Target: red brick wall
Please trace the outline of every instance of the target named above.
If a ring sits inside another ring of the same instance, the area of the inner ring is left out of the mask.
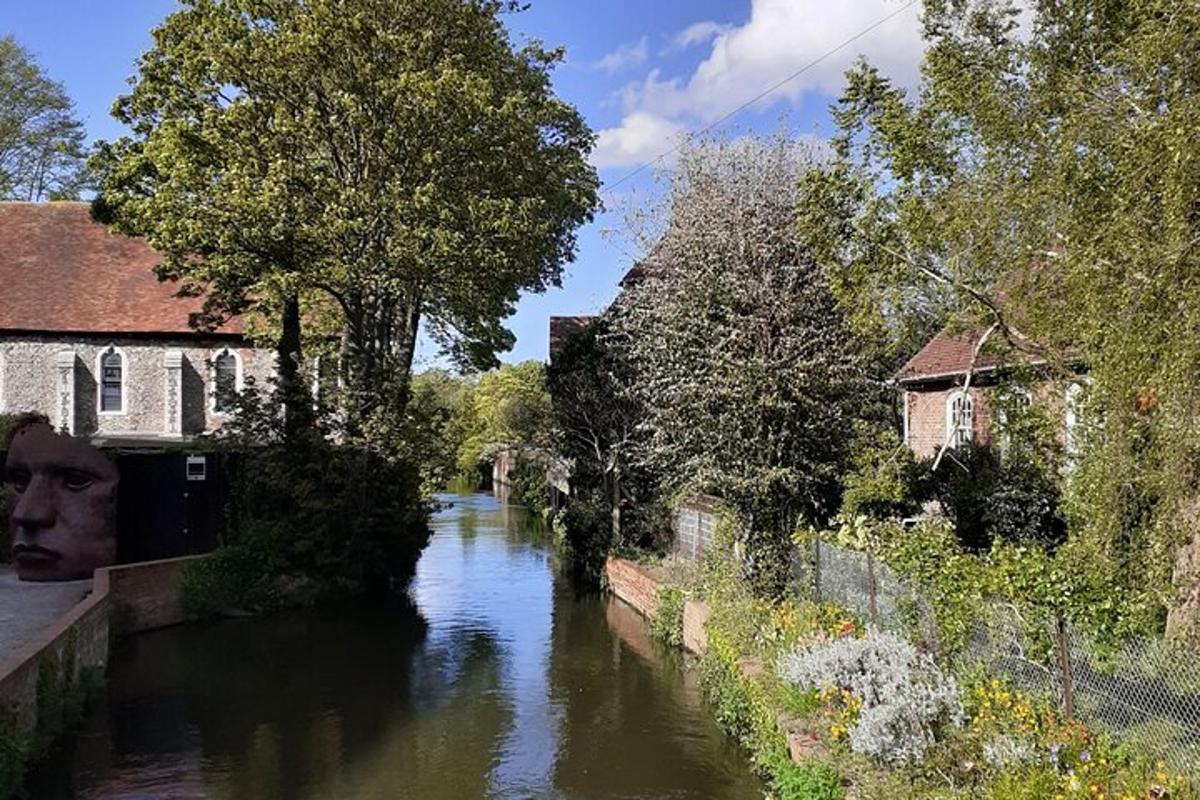
[[[608,558],[605,567],[605,575],[610,591],[648,618],[653,618],[657,612],[658,593],[661,583],[650,569],[628,560],[613,558]]]
[[[948,397],[957,387],[932,390],[909,390],[904,393],[908,416],[908,445],[919,458],[933,457],[944,444],[946,433],[946,403]],[[991,422],[990,406],[987,400],[987,389],[971,388],[970,392],[973,402],[973,425],[975,441],[984,445],[990,440]]]

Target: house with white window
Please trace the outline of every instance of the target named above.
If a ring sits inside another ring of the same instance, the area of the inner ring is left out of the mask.
[[[274,352],[251,346],[243,336],[242,321],[235,317],[213,332],[202,332],[190,325],[203,306],[203,298],[177,298],[177,285],[158,281],[153,271],[161,258],[143,240],[116,235],[91,219],[88,204],[73,202],[36,203],[0,202],[0,413],[43,412],[62,429],[103,442],[130,444],[185,440],[199,433],[215,431],[228,417],[231,393],[242,389],[250,378],[264,386],[274,371]]]
[[[1030,405],[1036,404],[1049,408],[1054,416],[1062,419],[1061,438],[1070,450],[1076,431],[1081,398],[1087,379],[1082,373],[1074,380],[1039,381],[1030,390],[1012,386],[1002,378],[1014,367],[985,348],[975,357],[976,347],[984,333],[982,329],[953,332],[948,328],[940,332],[902,367],[893,379],[901,392],[905,443],[920,458],[934,457],[948,441],[949,448],[971,443],[983,445],[994,444],[1002,422],[1002,407],[1010,404],[997,402],[1000,392],[1016,393],[1015,401]],[[1037,374],[1039,362],[1025,358],[1021,365]],[[968,373],[972,375],[969,388],[966,380]]]

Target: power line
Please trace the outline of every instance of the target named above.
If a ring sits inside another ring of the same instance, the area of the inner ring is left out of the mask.
[[[837,45],[720,118],[702,129],[692,132],[689,136],[702,135],[714,129],[797,78],[810,69],[917,4],[921,0],[911,0],[904,5]],[[602,193],[610,192],[623,183],[683,148],[683,141],[651,160],[642,164],[635,169],[604,188]]]

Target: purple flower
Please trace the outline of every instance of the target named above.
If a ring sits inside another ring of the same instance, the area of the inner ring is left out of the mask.
[[[1080,753],[1080,759],[1081,763],[1087,763],[1090,759],[1090,751],[1085,750]]]

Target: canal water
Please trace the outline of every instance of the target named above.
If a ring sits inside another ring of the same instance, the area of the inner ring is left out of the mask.
[[[34,800],[325,800],[471,800],[478,798],[613,800],[759,800],[763,792],[738,750],[718,731],[682,658],[651,641],[645,622],[620,601],[578,592],[557,573],[543,535],[524,511],[477,493],[444,497],[453,505],[435,516],[433,540],[423,555],[410,593],[412,602],[385,609],[340,608],[182,626],[129,638],[114,651],[105,695],[80,732],[65,743],[34,775],[28,790]]]

